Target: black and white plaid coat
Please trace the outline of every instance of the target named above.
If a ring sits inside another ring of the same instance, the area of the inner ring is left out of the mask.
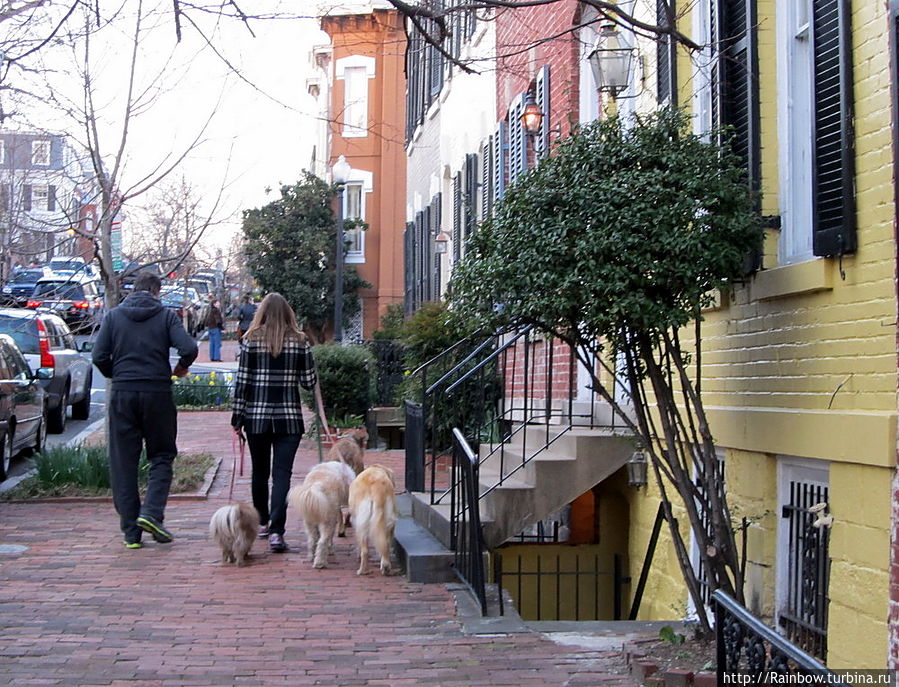
[[[242,428],[248,433],[302,434],[305,430],[303,421],[299,386],[308,389],[314,388],[316,377],[313,357],[308,342],[300,343],[296,338],[285,338],[283,349],[278,357],[273,357],[268,351],[264,341],[243,339],[240,344],[239,365],[236,380],[231,423],[234,428]]]

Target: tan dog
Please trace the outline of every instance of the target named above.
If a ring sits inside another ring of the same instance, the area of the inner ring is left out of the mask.
[[[318,464],[310,470],[302,484],[292,488],[288,494],[288,503],[298,511],[303,518],[308,540],[308,560],[312,561],[314,568],[327,568],[327,559],[332,550],[335,531],[340,531],[342,537],[345,525],[340,508],[347,505],[349,488],[355,477],[353,470],[343,462],[327,462]]]
[[[380,570],[383,575],[389,575],[391,571],[390,558],[397,515],[397,508],[395,496],[395,483],[392,470],[380,465],[373,465],[360,473],[349,487],[349,506],[360,556],[360,563],[357,575],[368,575],[368,542],[370,538],[380,556]]]
[[[256,509],[250,504],[240,502],[219,508],[212,516],[209,528],[211,537],[220,547],[222,551],[222,562],[232,562],[239,566],[244,566],[253,542],[257,537],[260,521]]]
[[[331,448],[328,452],[327,457],[327,461],[340,461],[350,466],[358,476],[364,469],[364,449],[367,444],[369,436],[366,427],[359,427],[351,431],[351,433],[339,439]]]

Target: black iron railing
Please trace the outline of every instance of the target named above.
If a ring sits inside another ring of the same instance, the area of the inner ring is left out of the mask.
[[[839,676],[829,671],[825,665],[764,624],[723,591],[717,590],[712,595],[716,623],[717,667],[718,684],[737,684],[734,676],[739,675],[747,680],[739,684],[773,684],[787,680],[779,680],[774,676],[797,675],[823,675],[822,683],[830,685],[842,685],[846,684]]]
[[[579,364],[573,348],[536,333],[529,327],[513,334],[497,335],[469,347],[469,352],[463,356],[456,350],[456,364],[437,375],[440,360],[435,359],[415,372],[422,377],[421,418],[406,415],[409,423],[419,422],[422,429],[420,443],[410,446],[408,424],[406,460],[420,463],[421,469],[407,467],[407,473],[422,473],[424,482],[412,482],[413,489],[428,491],[431,504],[442,503],[450,495],[449,486],[457,479],[451,473],[451,428],[458,427],[482,462],[489,460],[498,469],[499,481],[481,492],[481,497],[507,480],[574,427],[616,426],[614,415],[599,421],[600,398],[595,391],[583,389],[578,393]],[[514,458],[508,448],[515,441]],[[618,392],[623,387],[613,382]],[[533,430],[540,427],[540,436]],[[598,370],[596,361],[590,363]]]
[[[454,564],[457,576],[466,584],[479,603],[482,615],[487,615],[486,579],[485,568],[485,549],[481,526],[478,501],[478,464],[476,456],[459,430],[453,428],[453,472],[460,479],[451,487],[451,542],[454,553]]]
[[[383,406],[389,406],[395,403],[396,390],[404,376],[404,347],[400,342],[393,340],[372,340],[364,342],[374,355],[377,361],[377,376],[376,385],[377,395],[376,404]]]

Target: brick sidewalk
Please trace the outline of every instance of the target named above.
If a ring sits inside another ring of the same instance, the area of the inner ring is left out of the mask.
[[[501,685],[518,687],[632,685],[618,653],[557,645],[539,633],[476,636],[463,634],[448,587],[407,583],[403,577],[357,576],[351,539],[336,540],[336,562],[326,570],[313,570],[305,560],[305,537],[291,512],[286,537],[293,550],[285,555],[270,555],[263,540],[257,543],[249,567],[222,566],[207,531],[210,514],[226,502],[232,462],[229,413],[182,413],[179,417],[179,449],[183,452],[209,451],[224,459],[206,500],[171,500],[165,522],[178,537],[172,545],[147,544],[142,550],[124,550],[111,503],[0,503],[0,685],[155,686],[397,685],[464,686]],[[295,483],[318,461],[314,444],[304,441],[295,461]],[[401,467],[402,452],[369,452],[365,460]],[[244,476],[236,479],[235,498],[249,500],[249,458]]]

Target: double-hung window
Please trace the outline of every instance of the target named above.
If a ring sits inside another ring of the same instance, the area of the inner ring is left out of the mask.
[[[46,167],[50,165],[50,140],[34,140],[32,143],[32,157],[31,161],[33,166],[41,166]]]
[[[359,222],[364,222],[364,190],[362,182],[348,182],[344,192],[344,215],[347,220],[355,220]],[[347,246],[347,258],[364,258],[364,233],[360,227],[348,227],[345,233],[345,238]]]
[[[779,55],[778,96],[779,109],[781,214],[780,264],[796,263],[817,256],[833,256],[853,252],[856,246],[854,150],[850,8],[849,0],[789,0],[777,3],[777,15]]]

